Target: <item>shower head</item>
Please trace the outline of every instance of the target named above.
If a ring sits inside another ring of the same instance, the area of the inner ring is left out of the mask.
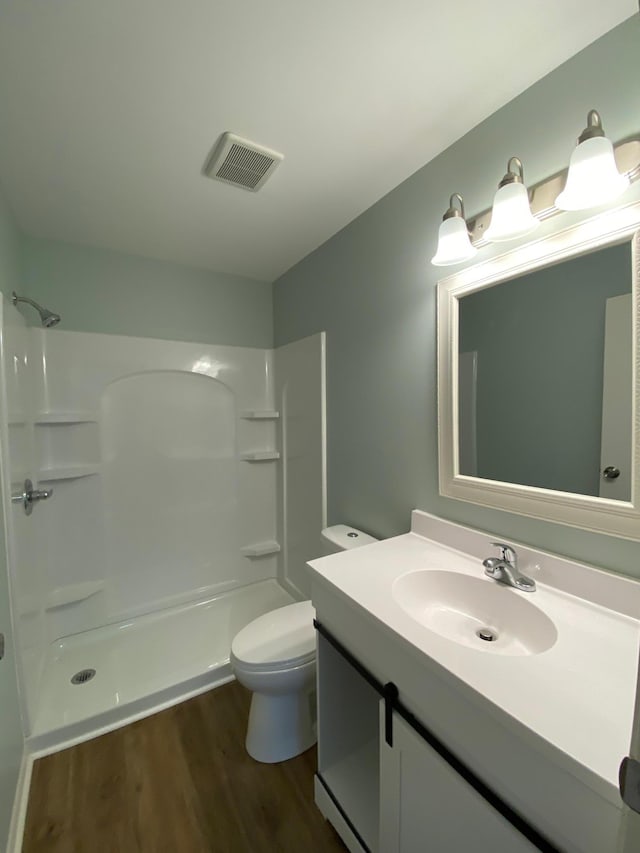
[[[29,304],[37,310],[40,316],[42,325],[43,327],[48,328],[55,326],[61,321],[61,316],[44,308],[30,298],[18,296],[14,291],[12,294],[12,301],[13,305],[17,305],[18,302],[23,302]]]
[[[40,313],[41,317],[42,324],[45,328],[49,328],[54,326],[58,324],[62,318],[57,314],[46,309],[41,309]]]

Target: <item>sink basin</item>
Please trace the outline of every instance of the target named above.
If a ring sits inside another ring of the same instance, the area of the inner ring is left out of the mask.
[[[410,616],[426,628],[452,641],[481,651],[506,655],[530,655],[542,653],[553,646],[557,638],[557,631],[552,621],[522,593],[497,582],[449,571],[425,570],[409,573],[397,578],[392,587],[393,600]]]

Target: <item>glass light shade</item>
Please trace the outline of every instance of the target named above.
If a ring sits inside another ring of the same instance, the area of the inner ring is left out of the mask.
[[[491,242],[497,242],[506,241],[520,237],[533,231],[540,223],[531,213],[527,190],[523,183],[514,182],[500,187],[495,194],[492,211],[490,224],[484,235],[485,239]]]
[[[600,205],[617,198],[629,185],[629,179],[619,173],[616,165],[612,142],[606,137],[600,136],[585,140],[576,147],[571,157],[565,189],[557,197],[555,206],[563,210],[581,210]]]
[[[441,223],[438,234],[438,245],[436,255],[432,258],[431,263],[437,266],[446,266],[462,262],[470,259],[477,253],[477,249],[471,244],[465,220],[459,216],[452,216]]]

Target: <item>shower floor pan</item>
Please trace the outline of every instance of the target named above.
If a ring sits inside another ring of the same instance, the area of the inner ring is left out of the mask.
[[[40,707],[29,743],[32,752],[42,754],[68,746],[141,718],[227,681],[232,677],[229,661],[231,641],[237,632],[256,617],[272,609],[292,603],[293,599],[275,580],[266,580],[204,600],[161,611],[60,639],[50,646],[44,670]]]

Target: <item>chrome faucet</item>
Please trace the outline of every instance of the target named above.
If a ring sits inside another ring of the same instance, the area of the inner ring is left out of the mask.
[[[486,575],[495,580],[522,591],[531,592],[536,591],[536,585],[534,580],[519,573],[517,566],[517,555],[514,549],[509,545],[504,543],[495,542],[491,544],[500,549],[500,557],[489,557],[482,561]]]

